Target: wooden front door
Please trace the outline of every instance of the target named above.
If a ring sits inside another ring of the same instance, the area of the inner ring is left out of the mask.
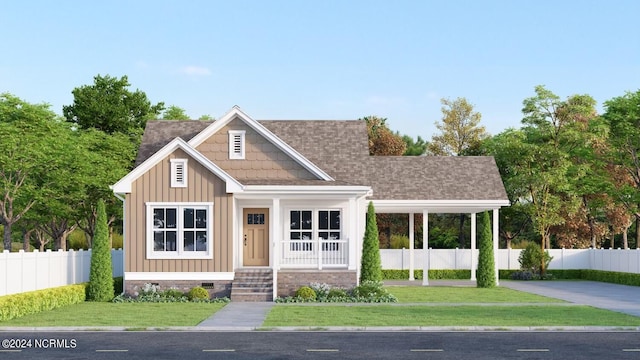
[[[243,266],[269,266],[269,209],[265,208],[245,208],[243,211]]]

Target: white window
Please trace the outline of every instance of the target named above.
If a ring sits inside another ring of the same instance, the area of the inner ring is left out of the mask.
[[[237,130],[231,130],[228,132],[229,136],[229,159],[245,159],[245,131]]]
[[[325,241],[328,240],[341,240],[341,210],[290,210],[289,215],[290,225],[288,231],[290,243],[290,250],[295,251],[312,251],[314,244],[319,238],[322,243],[322,251],[332,250],[334,251],[338,250],[339,243]]]
[[[170,159],[171,167],[171,187],[187,187],[187,159]]]
[[[212,258],[212,227],[213,203],[147,203],[147,258],[151,259],[182,258],[199,258],[203,259]]]

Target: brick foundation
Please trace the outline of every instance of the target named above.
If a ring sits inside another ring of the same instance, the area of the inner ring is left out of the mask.
[[[185,293],[194,287],[199,286],[205,287],[208,291],[211,298],[220,297],[230,297],[231,294],[232,280],[218,280],[214,281],[198,280],[125,280],[125,287],[124,292],[131,296],[137,296],[142,288],[147,283],[156,284],[160,286],[160,291],[163,291],[172,288],[185,292]],[[210,285],[213,283],[212,288]]]
[[[346,270],[280,270],[277,274],[278,279],[277,290],[277,296],[283,297],[295,295],[295,291],[302,286],[307,286],[313,283],[325,283],[335,287],[346,289],[353,288],[357,283],[357,275],[356,271]]]

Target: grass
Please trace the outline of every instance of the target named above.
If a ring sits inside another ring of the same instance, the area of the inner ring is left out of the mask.
[[[112,326],[141,327],[194,326],[206,319],[225,305],[221,303],[113,303],[85,302],[82,303],[1,322],[0,327],[6,326],[19,327],[23,326],[34,327],[67,326]]]
[[[640,326],[640,317],[632,316],[584,306],[560,306],[546,305],[534,306],[530,305],[522,306],[399,306],[386,305],[362,306],[316,306],[282,305],[273,308],[262,326],[392,326]]]
[[[559,303],[564,301],[501,287],[489,288],[461,287],[431,287],[409,286],[388,286],[386,288],[389,292],[397,297],[399,302],[404,303]]]

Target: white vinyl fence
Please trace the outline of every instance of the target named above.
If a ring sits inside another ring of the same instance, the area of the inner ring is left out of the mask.
[[[548,252],[553,258],[548,269],[585,269],[636,273],[640,273],[640,249],[552,249]],[[429,269],[471,269],[471,249],[428,249]],[[382,269],[409,269],[409,249],[381,249]],[[511,269],[516,270],[520,267],[518,259],[521,249],[498,249],[496,255],[496,262],[499,269]],[[414,249],[414,269],[423,269],[425,254],[424,249]],[[475,249],[475,266],[477,267],[478,249]]]
[[[18,252],[4,251],[0,253],[0,296],[73,284],[89,281],[91,250],[86,251],[80,250],[59,251],[33,252],[25,252],[21,250]],[[113,277],[123,276],[123,251],[113,249],[112,254]]]

